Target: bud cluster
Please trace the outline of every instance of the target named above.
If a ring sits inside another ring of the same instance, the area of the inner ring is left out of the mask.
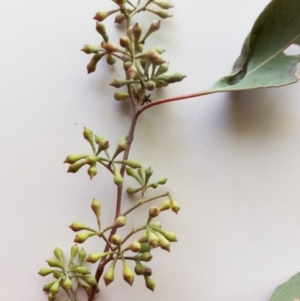
[[[74,291],[72,279],[73,279],[77,282],[77,286],[76,290],[81,287],[89,294],[92,286],[97,285],[96,279],[88,274],[90,274],[89,269],[83,265],[86,257],[86,253],[84,249],[79,250],[78,246],[76,244],[71,247],[70,254],[70,259],[67,265],[65,266],[62,249],[58,248],[54,249],[54,254],[56,258],[52,258],[46,261],[50,268],[42,268],[39,272],[40,276],[45,276],[51,274],[56,280],[45,284],[43,290],[48,292],[48,300],[51,301],[55,300],[58,293],[61,287],[66,293],[69,297]],[[76,262],[73,261],[77,258]]]

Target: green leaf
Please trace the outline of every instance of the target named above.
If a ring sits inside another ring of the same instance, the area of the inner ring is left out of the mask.
[[[211,93],[225,91],[231,91],[251,89],[271,87],[277,87],[294,83],[300,79],[300,74],[297,74],[296,69],[297,63],[300,62],[300,55],[286,55],[282,52],[292,44],[300,45],[300,0],[272,0],[256,20],[250,33],[247,37],[245,41],[240,55],[234,64],[232,74],[222,78],[214,84],[207,92]]]
[[[298,273],[295,275],[286,282],[278,286],[271,297],[269,301],[293,301],[299,299],[300,299],[300,273]]]

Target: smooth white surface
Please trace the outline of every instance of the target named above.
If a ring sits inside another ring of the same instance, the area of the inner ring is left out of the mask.
[[[104,289],[98,300],[146,300],[266,301],[276,286],[300,270],[300,188],[300,121],[299,84],[289,87],[231,94],[219,94],[156,107],[144,113],[139,120],[131,157],[154,169],[156,177],[166,176],[169,180],[166,186],[183,208],[178,216],[167,212],[160,219],[164,227],[177,233],[180,242],[173,245],[171,253],[157,250],[150,265],[157,285],[155,293],[148,291],[137,276],[132,289],[117,274],[115,283]],[[119,137],[126,135],[130,119],[126,106],[113,100],[114,89],[107,85],[114,78],[110,73],[110,68],[102,61],[96,73],[87,76],[85,67],[90,57],[79,51],[83,44],[100,42],[92,18],[96,11],[110,9],[114,5],[108,1],[76,1],[0,0],[0,80],[1,84],[0,95],[0,174],[1,184],[0,219],[1,257],[0,280],[0,300],[48,300],[41,287],[47,281],[36,273],[46,265],[45,260],[51,258],[55,247],[60,246],[68,252],[75,235],[66,227],[75,220],[93,224],[95,220],[89,206],[94,196],[102,202],[106,223],[110,222],[114,211],[115,188],[103,169],[93,181],[89,180],[84,170],[74,175],[66,173],[67,166],[62,164],[66,154],[89,152],[89,145],[81,138],[84,125],[109,139],[112,146]],[[184,1],[174,0],[173,19],[162,20],[162,29],[149,40],[148,47],[158,44],[167,50],[164,57],[170,62],[170,72],[179,71],[189,75],[182,83],[170,86],[162,92],[162,96],[172,96],[206,89],[216,80],[229,72],[245,38],[255,19],[269,1],[236,0]],[[89,252],[101,251],[102,247],[97,240],[91,240],[84,248]],[[111,18],[106,21],[117,43],[118,37]],[[146,218],[140,209],[134,216],[137,225]],[[146,24],[154,17],[147,15],[141,22]]]

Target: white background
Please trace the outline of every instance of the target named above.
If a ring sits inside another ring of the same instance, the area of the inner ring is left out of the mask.
[[[170,191],[182,207],[179,216],[166,211],[159,219],[165,229],[176,232],[179,242],[173,245],[171,253],[155,250],[153,259],[150,263],[157,286],[154,294],[144,287],[143,280],[137,277],[132,288],[122,280],[121,271],[117,273],[115,282],[103,290],[97,300],[146,300],[267,301],[277,285],[285,281],[300,270],[300,118],[299,83],[288,87],[239,93],[218,94],[156,107],[145,112],[139,120],[131,157],[154,169],[154,179],[165,175],[169,180],[164,188]],[[128,103],[115,102],[111,94],[116,90],[108,86],[118,69],[100,61],[97,72],[87,76],[85,67],[91,57],[78,50],[86,43],[99,43],[100,37],[95,30],[92,18],[97,11],[115,7],[111,1],[76,1],[0,0],[0,80],[1,84],[0,95],[0,240],[0,300],[48,300],[41,287],[51,280],[42,278],[37,273],[53,255],[52,251],[58,246],[69,252],[75,234],[67,227],[74,221],[81,221],[92,226],[96,224],[90,206],[93,196],[103,203],[104,223],[110,223],[114,212],[115,186],[105,170],[99,168],[99,175],[90,181],[84,168],[75,174],[66,174],[67,166],[62,163],[67,154],[89,152],[89,146],[81,136],[84,125],[109,139],[113,148],[118,138],[126,135],[130,120]],[[173,18],[162,21],[161,30],[150,38],[146,47],[159,45],[167,50],[164,56],[170,63],[170,72],[179,71],[188,75],[182,83],[170,85],[159,96],[173,96],[206,89],[215,81],[228,73],[254,21],[269,0],[234,0],[184,1],[174,0]],[[129,226],[139,226],[146,218],[146,213],[139,209],[129,221]],[[92,238],[84,247],[89,252],[101,252],[103,243]],[[112,41],[117,42],[119,34],[111,18],[105,21]],[[144,30],[154,16],[145,14],[142,21]],[[132,201],[125,199],[124,208],[129,206]]]

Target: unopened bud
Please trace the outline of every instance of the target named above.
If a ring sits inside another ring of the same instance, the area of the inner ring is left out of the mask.
[[[51,267],[55,267],[63,269],[64,268],[61,262],[54,258],[50,258],[52,259],[47,260],[48,265]]]
[[[115,80],[111,83],[110,84],[110,85],[115,87],[118,88],[125,86],[125,85],[133,83],[133,81],[131,80],[117,79],[113,79]]]
[[[164,236],[159,233],[156,233],[159,238],[159,243],[161,248],[170,252],[170,241],[165,238]]]
[[[59,260],[63,265],[64,260],[63,262],[63,252],[61,248],[55,248],[54,253],[57,258],[58,260],[59,258]]]
[[[79,250],[79,246],[78,248],[77,244],[73,245],[71,248],[71,253],[70,251],[71,255],[70,261],[74,261],[73,260],[77,254]]]
[[[115,234],[111,237],[111,241],[110,239],[111,243],[113,243],[115,245],[120,245],[122,242],[122,238],[119,234]]]
[[[110,54],[108,54],[106,60],[106,62],[110,65],[114,65],[116,61],[116,58]]]
[[[152,291],[154,291],[155,287],[155,283],[153,279],[152,278],[148,276],[144,276],[145,282],[146,287]]]
[[[175,6],[171,5],[171,3],[167,1],[162,1],[156,0],[154,1],[153,2],[153,3],[164,9],[169,9],[174,7]]]
[[[51,287],[54,283],[55,282],[50,282],[52,283],[46,283],[43,287],[43,291],[48,292],[49,292]]]
[[[133,241],[129,247],[132,252],[136,252],[135,253],[140,251],[141,249],[141,243],[137,241],[134,241],[134,243]]]
[[[90,177],[91,181],[92,179],[97,173],[97,167],[95,163],[94,165],[92,165],[88,168],[87,172]]]
[[[78,243],[82,243],[88,239],[89,238],[95,235],[98,235],[94,232],[84,232],[77,234],[75,237],[74,242]]]
[[[105,150],[109,148],[109,141],[104,138],[105,137],[95,135],[95,141],[99,147],[98,152],[103,151],[101,150]]]
[[[145,183],[146,185],[149,179],[153,173],[153,171],[151,167],[147,167],[149,168],[145,169]]]
[[[177,214],[178,213],[180,209],[180,205],[174,200],[172,200],[171,203],[171,207],[172,211],[176,213]]]
[[[126,137],[121,137],[118,141],[116,151],[117,155],[118,154],[123,151],[124,151],[129,147],[128,143],[128,139],[127,141]]]
[[[96,277],[86,275],[84,277],[83,275],[83,280],[86,282],[90,285],[96,285],[97,283],[96,279],[94,278]]]
[[[139,43],[137,46],[136,51],[138,52],[142,52],[143,51],[143,47],[144,48],[142,43]]]
[[[93,253],[89,254],[88,258],[87,256],[86,262],[94,263],[96,262],[103,257],[107,256],[112,254],[112,252],[103,252],[99,253]]]
[[[126,74],[127,72],[127,78],[130,79],[135,79],[137,76],[137,70],[135,66],[133,65],[127,70]]]
[[[126,261],[124,259],[123,261],[123,278],[128,284],[132,285],[132,284],[134,280],[134,274],[129,267]]]
[[[161,21],[159,20],[155,20],[153,21],[152,21],[150,26],[148,30],[142,40],[144,42],[147,38],[150,35],[154,32],[160,29],[160,25]]]
[[[134,38],[136,44],[138,43],[142,33],[142,28],[140,24],[139,23],[135,23],[132,28],[132,30]]]
[[[129,39],[133,42],[134,40],[133,29],[132,31],[133,26],[131,26],[127,28],[127,35]]]
[[[77,232],[83,230],[90,230],[92,229],[88,226],[82,223],[78,222],[74,222],[68,227],[70,228],[75,232]]]
[[[87,64],[87,68],[88,74],[94,72],[96,70],[97,64],[100,60],[106,53],[104,52],[100,52],[96,54],[92,57],[92,58],[88,65]]]
[[[125,14],[118,14],[117,16],[116,14],[115,21],[114,22],[118,24],[124,23],[122,22],[126,19]]]
[[[82,167],[86,164],[88,164],[88,159],[83,159],[85,160],[81,160],[74,163],[70,165],[67,171],[69,173],[75,173]]]
[[[118,187],[122,185],[123,183],[123,178],[120,173],[117,169],[115,169],[114,174],[114,182]]]
[[[57,298],[54,296],[53,296],[50,292],[48,295],[48,301],[53,301]]]
[[[132,195],[142,190],[144,188],[136,188],[128,187],[126,191],[129,195]]]
[[[100,22],[104,20],[110,15],[116,12],[116,10],[110,10],[112,11],[101,12],[97,12],[93,19],[94,19]]]
[[[140,161],[134,160],[124,160],[117,162],[119,163],[126,164],[128,166],[135,169],[138,168],[142,167],[141,166],[139,162]]]
[[[128,61],[124,63],[123,66],[124,70],[126,71],[132,66],[132,62],[130,61]]]
[[[116,52],[123,52],[122,49],[121,49],[116,45],[110,42],[107,43],[106,42],[103,46],[102,44],[102,48],[106,50],[106,51],[111,53]]]
[[[108,42],[108,38],[105,26],[103,23],[97,22],[96,23],[96,29],[97,31],[102,37],[106,44]]]
[[[95,152],[94,136],[92,130],[88,128],[84,127],[83,135],[85,139],[89,142],[95,154]]]
[[[114,281],[114,275],[115,261],[114,261],[106,272],[103,278],[106,285],[106,286],[110,284],[110,283]]]
[[[57,279],[59,279],[61,277],[62,273],[61,272],[56,270],[57,271],[53,271],[53,277]]]
[[[51,286],[50,291],[52,295],[53,296],[54,296],[58,293],[60,285],[60,279],[58,280]]]
[[[101,215],[101,203],[95,199],[94,198],[91,204],[91,207],[93,211],[96,216],[96,217],[100,217]]]
[[[153,207],[150,207],[149,212],[149,216],[154,217],[158,216],[160,212],[159,208],[155,206],[151,206]]]
[[[157,235],[153,232],[152,231],[148,231],[148,242],[151,246],[155,248],[159,246],[159,239]]]
[[[84,250],[82,247],[78,253],[79,265],[82,265],[85,260],[86,256],[87,255],[85,250]]]
[[[171,202],[170,200],[166,200],[164,201],[163,201],[159,207],[159,211],[162,211],[167,210],[171,208]]]
[[[73,155],[68,155],[65,160],[64,163],[72,164],[78,161],[79,160],[80,160],[87,157],[87,155],[81,154],[71,154]]]
[[[129,93],[125,91],[118,91],[114,93],[114,96],[115,100],[120,101],[125,100],[129,98]]]
[[[82,51],[86,53],[86,54],[97,53],[101,50],[101,49],[100,45],[97,45],[85,44],[81,50]]]
[[[166,11],[164,10],[160,10],[158,11],[154,11],[152,12],[163,19],[164,19],[168,18],[173,16]]]
[[[168,67],[169,63],[164,63],[160,65],[154,76],[154,77],[158,77],[158,76],[167,72],[169,68]]]
[[[142,261],[149,262],[152,258],[152,256],[150,252],[143,252],[145,253],[141,253],[137,255],[137,259],[138,261]]]
[[[155,89],[156,85],[154,81],[147,81],[145,85],[146,89],[150,91],[153,91]]]
[[[68,276],[66,276],[66,278],[63,284],[63,288],[68,291],[69,290],[71,290],[72,286],[72,282]]]
[[[120,45],[128,50],[132,49],[131,48],[131,45],[130,40],[126,35],[125,37],[121,37],[119,40],[119,43]]]
[[[162,234],[165,238],[171,242],[177,242],[177,239],[175,233],[167,231],[166,231],[159,229],[154,229],[158,232]]]
[[[49,274],[53,273],[53,269],[46,268],[42,268],[38,273],[39,275],[44,277],[45,276],[49,275]]]
[[[122,227],[126,225],[126,223],[127,217],[123,216],[119,216],[115,221],[113,225],[113,227]]]
[[[71,268],[72,273],[78,273],[84,275],[90,274],[90,272],[87,267],[77,266],[79,267],[76,267],[72,269]]]
[[[164,185],[167,181],[167,178],[160,178],[156,183],[160,185]]]

